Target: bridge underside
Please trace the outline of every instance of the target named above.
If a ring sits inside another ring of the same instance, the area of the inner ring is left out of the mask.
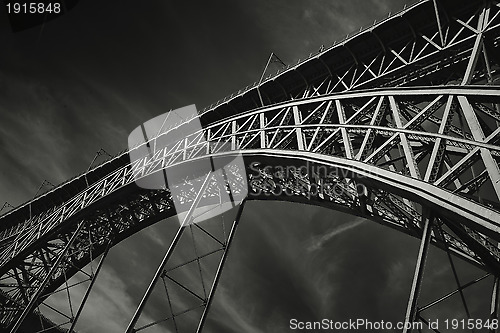
[[[479,222],[486,226],[481,230],[486,234],[475,232],[482,227],[471,222],[467,215],[474,214],[484,217],[489,209],[477,203],[459,197],[443,199],[441,203],[435,200],[446,197],[438,193],[430,193],[436,198],[427,198],[417,191],[425,191],[425,183],[402,176],[398,176],[386,170],[370,170],[360,163],[360,169],[351,161],[318,154],[263,150],[243,152],[246,170],[232,169],[234,179],[241,180],[230,185],[235,189],[248,186],[248,200],[278,200],[317,205],[363,217],[420,239],[423,234],[423,212],[429,211],[435,220],[431,240],[432,244],[459,257],[488,272],[499,275],[500,269],[498,262],[499,251],[491,251],[495,244],[485,234],[497,235],[494,231],[497,213],[493,212],[492,219],[485,218]],[[25,251],[31,254],[22,259],[26,275],[39,276],[41,270],[51,268],[42,266],[45,261],[55,261],[49,256],[57,256],[64,249],[64,245],[69,245],[63,260],[45,287],[38,303],[42,304],[52,295],[65,289],[59,289],[75,274],[83,272],[86,265],[129,236],[152,224],[177,214],[173,205],[170,190],[143,190],[132,183],[101,200],[72,218]],[[16,292],[27,293],[31,286],[19,288],[16,280],[22,269],[13,260],[10,266],[5,266],[3,284],[15,286],[8,292],[2,294],[4,306],[13,310],[23,305],[14,303]],[[219,204],[220,184],[214,179],[209,191],[200,202],[199,207]],[[229,239],[220,236],[221,248],[208,251],[215,253],[224,249]],[[204,231],[204,222],[191,226]],[[170,260],[180,263],[183,259],[174,256]],[[77,228],[81,228],[77,236],[69,243]],[[205,304],[200,300],[199,306],[194,306],[195,311]],[[399,190],[393,191],[396,186]]]

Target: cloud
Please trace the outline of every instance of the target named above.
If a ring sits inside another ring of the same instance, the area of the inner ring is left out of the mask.
[[[135,301],[125,291],[126,282],[109,267],[101,270],[97,280],[75,328],[77,332],[84,333],[94,332],[119,333],[124,331],[136,307]],[[70,288],[71,304],[74,315],[77,311],[89,282],[79,283],[87,279],[80,273],[68,281],[69,286],[76,284],[76,286]],[[50,297],[46,303],[70,317],[70,309],[66,291],[63,289]],[[59,324],[68,320],[64,317],[43,305],[40,308],[44,314]],[[153,321],[144,313],[145,321]],[[69,324],[64,327],[69,329]],[[103,314],[106,314],[106,318],[103,318]]]
[[[229,332],[263,333],[268,331],[263,331],[260,323],[253,318],[251,312],[246,311],[236,299],[232,297],[222,285],[217,291],[216,300],[217,308],[213,308],[209,317],[213,323],[215,320],[221,328],[207,326],[207,332],[219,333],[218,329],[223,329]]]
[[[335,227],[326,234],[314,237],[310,242],[310,244],[306,250],[310,252],[315,251],[323,247],[323,245],[334,237],[358,226],[365,222],[365,219],[359,218],[344,224]]]
[[[124,293],[126,283],[117,275],[111,270],[103,270],[100,275],[91,296],[88,301],[82,314],[82,318],[77,327],[77,331],[82,333],[93,332],[123,332],[129,321],[137,305],[133,299],[126,293]],[[102,318],[102,313],[106,313],[106,320],[96,320],[94,318]],[[151,317],[145,320],[152,321]]]

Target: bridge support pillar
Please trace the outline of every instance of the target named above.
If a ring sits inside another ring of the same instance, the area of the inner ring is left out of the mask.
[[[419,250],[417,258],[415,271],[412,284],[405,317],[405,323],[403,333],[412,333],[412,326],[415,321],[417,313],[417,303],[423,278],[423,274],[430,241],[432,229],[432,222],[433,218],[428,210],[424,210],[422,217],[423,219],[423,232]]]
[[[10,332],[14,333],[18,332],[19,329],[25,319],[31,311],[32,311],[47,285],[52,277],[59,267],[59,266],[66,258],[66,256],[74,241],[76,239],[85,223],[85,221],[81,222],[73,233],[70,239],[53,264],[50,270],[37,288],[34,294],[15,323]]]
[[[88,298],[92,290],[98,275],[108,254],[111,247],[112,243],[113,242],[109,241],[99,262],[95,272],[92,275],[92,279],[82,299],[82,301],[78,309],[76,314],[72,319],[71,327],[68,331],[69,333],[74,332],[74,329],[82,312]]]
[[[209,293],[203,313],[196,331],[196,333],[201,333],[205,323],[216,289],[226,260],[230,245],[231,245],[237,227],[246,201],[244,200],[241,204],[239,208],[228,237],[227,243],[224,250],[222,257],[218,266],[212,286]]]
[[[490,314],[490,318],[491,320],[496,319],[498,319],[498,309],[500,292],[499,283],[499,278],[495,276],[493,287],[491,301]],[[497,333],[499,329],[495,328],[495,329],[491,328],[488,333]]]

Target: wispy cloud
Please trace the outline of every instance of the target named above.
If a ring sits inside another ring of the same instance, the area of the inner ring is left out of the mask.
[[[261,324],[251,320],[251,316],[247,313],[242,312],[242,306],[236,302],[223,286],[217,290],[217,312],[212,314],[212,318],[220,324],[218,325],[225,326],[235,332],[262,333],[263,331],[259,328]]]
[[[327,233],[323,235],[315,237],[311,240],[309,245],[307,249],[310,252],[315,251],[323,247],[323,245],[334,237],[344,232],[354,228],[362,224],[366,220],[359,218],[347,223],[335,227]]]
[[[103,269],[98,276],[98,283],[96,283],[84,308],[76,327],[77,331],[82,333],[97,332],[103,332],[114,333],[123,332],[136,307],[135,300],[132,299],[129,294],[125,293],[126,283],[111,269]],[[88,282],[77,285],[84,280],[81,276],[75,276],[70,280],[69,285],[77,284],[76,286],[70,288],[71,300],[74,314],[82,299]],[[68,315],[70,314],[66,292],[62,289],[62,291],[52,296],[47,303],[51,306]],[[41,306],[43,313],[57,323],[62,323],[68,320],[55,312],[47,309],[45,306]],[[143,313],[144,321],[150,322],[154,321]],[[106,313],[106,321],[102,317],[102,313]],[[69,325],[64,327],[69,329]]]

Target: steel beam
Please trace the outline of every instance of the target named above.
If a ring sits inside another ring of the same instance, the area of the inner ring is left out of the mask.
[[[153,278],[148,287],[128,326],[127,325],[126,333],[131,333],[135,332],[135,326],[153,290],[156,283],[160,277],[167,262],[172,254],[186,227],[184,226],[180,226],[173,240],[164,256],[153,277]]]
[[[227,258],[230,246],[233,240],[235,232],[240,220],[246,200],[243,200],[239,208],[228,237],[228,239],[223,254],[216,272],[215,277],[208,296],[207,301],[202,314],[199,324],[197,328],[196,333],[200,333],[203,328],[205,324],[208,313],[213,300],[214,295],[222,272],[223,267]]]
[[[32,310],[42,293],[45,287],[48,283],[53,275],[59,267],[60,264],[71,246],[73,242],[79,234],[86,221],[82,221],[78,226],[74,232],[66,245],[59,255],[56,261],[53,263],[51,268],[46,277],[45,277],[28,303],[12,328],[10,332],[12,333],[16,333],[20,327],[22,323],[27,316]]]
[[[352,159],[354,154],[353,152],[352,143],[346,128],[345,127],[341,127],[342,139],[344,145],[345,155],[347,159]],[[339,100],[335,100],[338,118],[339,120],[339,124],[345,124],[346,120],[346,117],[344,109],[342,105]]]
[[[297,106],[294,106],[293,109],[294,122],[297,127],[295,128],[297,143],[299,151],[300,150],[305,150],[304,137],[300,125],[302,122],[301,115],[299,110]]]
[[[427,170],[424,177],[424,181],[430,182],[434,182],[438,171],[443,160],[444,153],[441,152],[445,143],[442,138],[437,138],[433,148],[428,164]],[[438,134],[448,134],[445,131],[449,122],[449,118],[451,113],[451,109],[453,101],[453,97],[451,94],[448,98],[442,118],[440,128],[439,126]]]
[[[135,326],[158,280],[163,272],[164,268],[172,254],[175,248],[188,224],[192,218],[193,213],[207,187],[210,179],[213,173],[208,173],[204,180],[203,184],[198,192],[196,197],[193,201],[183,221],[180,225],[178,230],[162,260],[155,273],[132,318],[126,330],[126,333],[133,333],[135,330]]]
[[[480,14],[478,21],[477,31],[478,31],[469,61],[462,81],[462,85],[468,85],[471,81],[473,77],[474,72],[483,44],[483,33],[482,33],[485,14],[485,10],[483,9]]]
[[[498,317],[500,291],[499,284],[499,278],[495,275],[492,291],[490,310],[490,318],[488,319],[495,320],[493,319],[499,320],[499,315]],[[498,327],[496,328],[490,328],[489,332],[492,333],[497,333],[498,331]]]
[[[111,240],[106,246],[105,250],[104,251],[96,269],[95,273],[92,274],[92,278],[90,284],[86,290],[76,314],[72,319],[71,322],[71,327],[67,332],[72,333],[74,329],[83,310],[83,309],[96,281],[102,266],[108,253],[112,243]]]
[[[425,264],[427,256],[429,244],[431,239],[433,216],[427,209],[422,216],[423,220],[423,233],[417,258],[415,271],[412,284],[409,298],[405,318],[405,326],[402,333],[412,333],[412,325],[416,318],[417,312],[417,303],[422,283]]]
[[[438,27],[439,34],[440,36],[441,46],[444,47],[445,43],[443,31],[441,23],[437,1],[438,0],[433,0],[433,2],[435,13],[437,23]]]
[[[407,164],[411,177],[419,179],[420,175],[417,164],[416,164],[414,155],[413,151],[405,134],[400,132],[399,134],[401,145],[402,145]],[[389,96],[389,100],[395,122],[397,128],[403,128],[402,122],[400,116],[400,112],[399,107],[396,102],[394,96]]]
[[[465,117],[473,136],[476,141],[480,142],[484,142],[486,138],[482,129],[479,123],[477,116],[472,107],[468,101],[467,97],[463,96],[457,96],[458,99],[463,111]],[[500,168],[488,149],[482,148],[480,150],[481,157],[491,179],[493,187],[496,193],[498,199],[500,199]]]

